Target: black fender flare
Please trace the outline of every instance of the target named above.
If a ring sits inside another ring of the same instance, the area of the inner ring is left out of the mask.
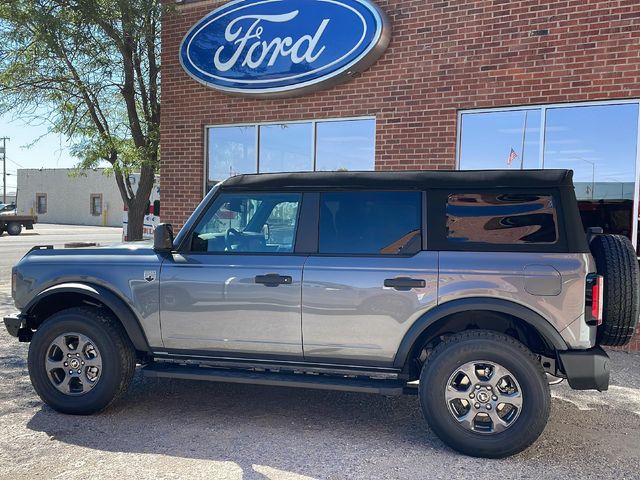
[[[23,310],[28,316],[36,306],[47,298],[62,293],[74,293],[92,298],[103,304],[113,312],[120,321],[136,350],[146,352],[151,351],[148,341],[139,321],[139,320],[124,300],[107,288],[99,285],[76,282],[70,282],[56,285],[47,288],[30,300]]]
[[[502,313],[508,314],[522,320],[532,327],[552,346],[557,350],[563,351],[568,349],[567,344],[557,330],[541,315],[527,307],[508,300],[478,297],[479,298],[468,298],[449,301],[429,311],[419,318],[410,328],[404,336],[394,360],[394,368],[403,368],[416,342],[425,330],[440,320],[452,314],[473,310]]]

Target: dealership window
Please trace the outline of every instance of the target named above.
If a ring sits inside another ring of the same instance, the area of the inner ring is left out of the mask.
[[[229,126],[212,126],[207,129],[208,141],[207,182],[209,188],[217,182],[238,174],[259,173],[350,170],[354,171],[373,170],[375,166],[375,118],[355,118],[348,119],[312,120],[308,121]]]
[[[90,197],[90,211],[91,215],[95,216],[99,216],[102,215],[102,194],[91,194]]]
[[[36,208],[37,214],[46,214],[47,212],[47,194],[36,194]]]
[[[612,101],[482,110],[461,111],[459,117],[458,168],[463,169],[501,169],[556,168],[573,170],[575,187],[584,227],[601,226],[605,232],[625,235],[637,242],[637,202],[635,197],[637,191],[638,133],[639,101]]]
[[[319,253],[324,254],[400,255],[417,253],[421,248],[421,216],[422,196],[420,192],[335,192],[322,194],[320,208],[319,245]]]

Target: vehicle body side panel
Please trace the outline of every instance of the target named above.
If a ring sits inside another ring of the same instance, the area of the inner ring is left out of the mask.
[[[305,360],[350,363],[374,364],[380,366],[392,366],[398,348],[406,332],[417,319],[437,303],[437,252],[421,252],[411,257],[310,256],[305,265],[303,288],[303,339]],[[425,280],[425,287],[402,291],[384,286],[385,279],[404,277]]]
[[[585,277],[593,268],[591,257],[587,254],[527,253],[485,252],[440,252],[439,293],[438,304],[458,299],[473,297],[486,297],[503,299],[524,305],[548,320],[563,337],[570,348],[590,348],[595,340],[595,327],[591,327],[586,324],[584,315],[585,301]],[[564,332],[572,324],[571,331]]]
[[[283,355],[302,359],[301,320],[301,293],[302,271],[306,255],[190,254],[173,254],[162,266],[160,299],[161,307],[161,321],[164,344],[167,349],[207,351],[212,354],[239,355]],[[275,274],[291,277],[291,283],[274,287],[256,283],[256,276]]]

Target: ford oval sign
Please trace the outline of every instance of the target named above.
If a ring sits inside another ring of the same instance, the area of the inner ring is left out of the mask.
[[[190,30],[182,42],[180,55],[181,63],[189,75],[208,86],[229,93],[257,96],[288,96],[307,92],[347,80],[373,64],[385,50],[390,40],[390,24],[386,16],[370,0],[237,0],[226,4],[207,15]]]

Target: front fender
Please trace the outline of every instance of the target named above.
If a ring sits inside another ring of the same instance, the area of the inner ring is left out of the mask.
[[[36,311],[41,303],[47,299],[52,300],[52,297],[61,294],[75,294],[91,298],[104,305],[112,311],[120,321],[135,348],[139,351],[150,352],[151,350],[146,336],[139,320],[125,301],[107,288],[99,285],[74,282],[70,282],[57,285],[47,288],[38,294],[26,304],[23,310],[23,314],[29,315]]]

